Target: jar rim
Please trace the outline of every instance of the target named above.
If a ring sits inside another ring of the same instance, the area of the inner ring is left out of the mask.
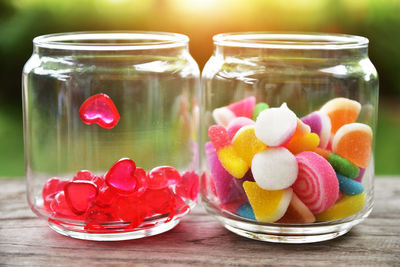
[[[213,41],[216,46],[254,48],[288,49],[311,49],[334,50],[348,49],[363,48],[368,46],[369,41],[367,38],[360,36],[344,34],[318,33],[309,32],[234,32],[230,33],[222,33],[213,36]]]
[[[70,32],[50,34],[34,37],[33,42],[35,46],[42,48],[69,50],[84,50],[107,51],[137,50],[160,49],[182,47],[187,46],[190,37],[182,34],[166,32],[140,31],[87,31],[83,32]]]

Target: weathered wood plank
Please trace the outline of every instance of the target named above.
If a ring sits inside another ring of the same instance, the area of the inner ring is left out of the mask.
[[[26,201],[24,180],[0,180],[0,187],[3,191],[0,195],[0,266],[79,266],[83,265],[98,266],[108,265],[113,266],[138,265],[153,266],[210,265],[263,266],[267,265],[296,266],[314,265],[319,266],[333,265],[360,266],[400,266],[400,179],[376,179],[376,198],[375,207],[369,218],[345,235],[334,240],[314,244],[296,245],[272,244],[247,239],[226,231],[214,218],[205,214],[202,208],[198,207],[173,230],[157,236],[136,240],[117,242],[95,242],[78,240],[62,236],[49,229],[45,221],[38,219],[30,210]]]

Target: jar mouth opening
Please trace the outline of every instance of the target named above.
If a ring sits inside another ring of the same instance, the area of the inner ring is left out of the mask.
[[[131,50],[166,49],[165,48],[185,47],[188,43],[189,39],[186,35],[174,33],[162,32],[136,31],[132,32],[126,31],[124,32],[75,32],[51,34],[36,37],[32,40],[35,46],[43,48],[71,50],[85,50],[108,51]]]
[[[254,48],[290,49],[325,49],[329,50],[350,49],[367,47],[369,42],[367,38],[359,36],[342,34],[312,33],[284,33],[262,32],[239,32],[237,33],[226,33],[218,34],[213,37],[214,44],[217,46]]]

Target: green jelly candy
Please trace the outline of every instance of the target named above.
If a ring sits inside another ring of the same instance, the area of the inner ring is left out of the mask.
[[[332,153],[328,156],[328,162],[331,164],[335,171],[349,178],[353,179],[357,178],[360,172],[360,169],[355,165],[348,160],[336,154]]]
[[[269,105],[263,102],[259,102],[261,103],[256,104],[253,111],[252,119],[255,121],[260,113],[264,110],[268,109],[269,107]]]

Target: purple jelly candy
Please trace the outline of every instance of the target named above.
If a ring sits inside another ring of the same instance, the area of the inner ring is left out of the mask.
[[[305,117],[301,118],[302,122],[306,124],[311,127],[311,132],[316,133],[320,138],[320,142],[319,147],[322,148],[326,148],[329,142],[331,131],[331,124],[330,119],[326,114],[319,111],[316,111],[311,113]]]
[[[360,172],[357,178],[353,179],[356,181],[361,183],[362,181],[362,179],[364,175],[366,169],[364,168],[360,168]]]

